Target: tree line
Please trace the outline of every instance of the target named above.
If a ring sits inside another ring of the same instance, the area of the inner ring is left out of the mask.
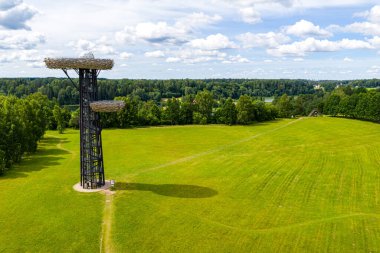
[[[326,114],[334,116],[339,116],[356,119],[368,120],[373,121],[380,122],[380,89],[374,90],[375,89],[369,90],[361,88],[353,89],[350,87],[341,87],[343,88],[337,89],[326,97],[326,102],[324,106],[324,110]]]
[[[272,120],[277,117],[277,110],[272,104],[257,100],[247,95],[242,95],[237,101],[230,98],[217,100],[209,90],[199,91],[196,95],[188,95],[178,98],[172,98],[164,100],[159,103],[153,100],[145,101],[136,96],[118,97],[114,99],[124,101],[125,107],[120,111],[116,113],[101,113],[101,124],[103,128],[122,128],[138,126],[171,125],[200,124],[224,124],[228,125],[241,124],[249,124],[255,121],[259,122],[263,121]],[[71,121],[66,123],[73,127],[79,127],[79,109],[72,114]]]
[[[300,115],[308,115],[313,109],[317,109],[321,113],[328,115],[380,122],[380,89],[368,89],[361,87],[355,88],[351,86],[341,86],[330,92],[323,92],[321,91],[315,94],[308,95],[290,96],[285,94],[276,98],[273,102],[278,111],[278,117],[288,117]]]
[[[14,164],[19,162],[25,153],[31,153],[36,151],[38,143],[45,134],[46,129],[57,129],[61,130],[65,123],[71,116],[70,111],[60,107],[45,96],[40,93],[35,93],[23,98],[18,98],[15,96],[8,96],[0,95],[0,176],[7,169],[11,168]]]
[[[120,79],[116,80],[104,79],[98,79],[98,89],[99,99],[106,100],[111,100],[119,96],[125,96],[129,95],[138,97],[143,101],[153,100],[159,102],[163,99],[175,97],[182,97],[188,95],[196,95],[198,91],[206,90],[211,91],[215,99],[228,98],[237,99],[242,95],[248,95],[252,97],[266,97],[279,96],[285,93],[289,95],[312,94],[315,92],[314,87],[318,83],[314,81],[304,80],[294,80],[282,79],[278,80],[242,79],[209,79],[201,80],[185,79],[163,80],[140,80]],[[40,92],[52,100],[56,100],[61,105],[70,105],[79,103],[79,91],[69,83],[71,82],[65,78],[4,78],[0,80],[0,94],[9,95],[14,95],[18,97],[31,94],[36,92]],[[74,82],[79,82],[75,78]]]
[[[314,86],[320,86],[327,92],[333,91],[338,85],[345,86],[373,88],[380,87],[380,79],[345,81],[332,81],[330,80],[322,81],[279,79],[207,79],[201,80],[187,79],[157,80],[105,79],[98,79],[99,87],[99,99],[106,100],[111,100],[116,97],[129,95],[138,97],[143,101],[153,100],[159,102],[163,99],[175,97],[182,97],[188,95],[196,95],[198,91],[206,90],[211,91],[215,99],[230,98],[237,100],[242,95],[247,95],[258,98],[266,97],[279,96],[286,94],[289,96],[296,96],[302,94],[315,94],[317,91]],[[0,81],[0,94],[9,95],[14,95],[18,97],[31,94],[36,92],[40,92],[52,100],[56,100],[61,105],[70,105],[79,103],[79,91],[69,83],[71,82],[65,78],[2,78]],[[79,82],[75,78],[74,81]]]
[[[47,118],[49,113],[47,97],[37,93],[27,97],[24,99],[20,99],[14,96],[0,96],[0,174],[2,174],[6,168],[10,168],[15,163],[20,162],[22,155],[26,152],[34,152],[37,148],[37,143],[43,136],[48,122]]]

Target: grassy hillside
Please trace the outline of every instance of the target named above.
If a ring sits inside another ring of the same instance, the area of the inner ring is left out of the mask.
[[[105,130],[103,134],[106,177],[117,180],[115,195],[89,194],[77,193],[71,188],[79,179],[79,132],[70,130],[64,135],[48,132],[37,153],[24,161],[0,180],[0,252],[65,252],[70,251],[93,252],[102,251],[125,252],[379,252],[380,246],[380,125],[367,122],[329,118],[307,118],[299,120],[284,120],[244,127],[212,126],[159,127],[122,130]]]

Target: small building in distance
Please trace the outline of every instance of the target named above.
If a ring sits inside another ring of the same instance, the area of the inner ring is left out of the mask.
[[[317,117],[322,115],[319,111],[319,110],[315,108],[316,109],[314,109],[309,113],[308,117]]]

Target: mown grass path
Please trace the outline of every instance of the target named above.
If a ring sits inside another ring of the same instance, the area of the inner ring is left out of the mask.
[[[100,243],[100,253],[105,252],[113,252],[112,238],[112,219],[114,214],[113,211],[113,195],[114,193],[108,190],[104,192],[105,196],[105,201],[103,215],[102,223],[102,227]]]
[[[119,130],[105,130],[103,134],[106,177],[117,180],[115,195],[85,194],[74,192],[71,187],[78,181],[79,161],[78,131],[70,131],[62,136],[50,131],[41,144],[38,153],[30,157],[0,180],[0,252],[242,252],[380,252],[380,124],[343,119],[325,118],[305,118],[300,120],[282,120],[250,126],[201,126],[161,127]]]

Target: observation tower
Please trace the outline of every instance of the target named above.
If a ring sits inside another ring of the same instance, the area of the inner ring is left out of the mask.
[[[45,58],[44,62],[49,69],[62,69],[73,85],[79,90],[80,96],[80,118],[79,122],[80,128],[80,184],[85,189],[96,189],[105,185],[105,180],[102,141],[101,133],[102,129],[100,123],[100,112],[115,112],[122,109],[125,105],[123,101],[98,101],[98,91],[97,78],[101,70],[109,70],[113,68],[114,62],[110,59],[98,59],[94,58],[93,54],[90,53],[80,58]],[[79,77],[78,85],[68,74],[69,69],[75,70]]]

